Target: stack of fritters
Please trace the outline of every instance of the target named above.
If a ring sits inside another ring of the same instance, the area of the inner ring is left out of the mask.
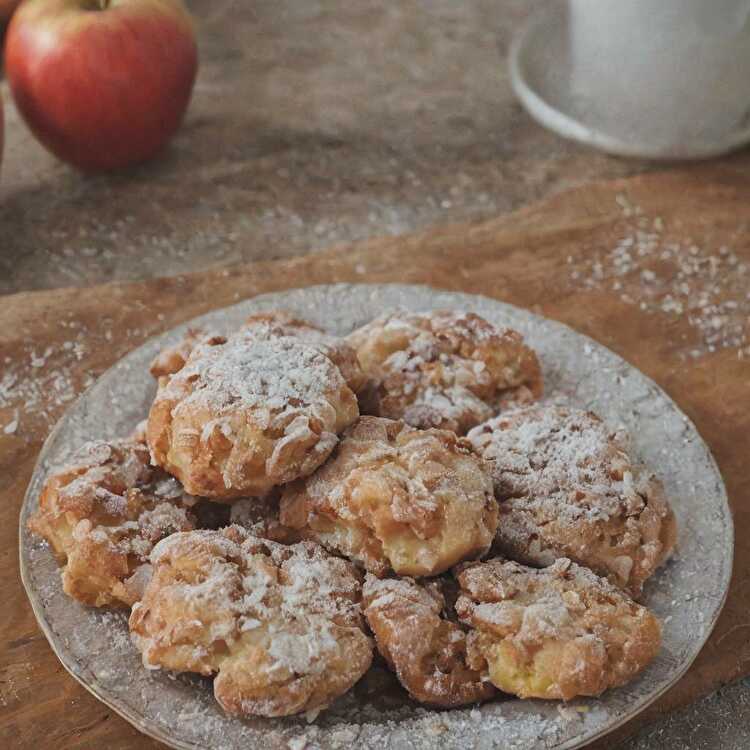
[[[654,616],[631,599],[672,551],[676,535],[674,517],[658,483],[630,459],[625,441],[589,412],[540,403],[542,379],[538,358],[516,331],[502,330],[471,312],[441,311],[425,314],[391,312],[340,340],[282,311],[256,315],[230,335],[191,330],[179,344],[162,352],[151,366],[159,387],[144,429],[130,439],[87,444],[68,465],[49,478],[29,528],[48,539],[61,561],[64,591],[85,604],[131,606],[130,630],[146,667],[214,675],[214,692],[223,709],[234,715],[276,716],[320,711],[357,682],[370,667],[375,647],[414,700],[444,708],[483,701],[501,691],[523,697],[567,699],[596,694],[630,680],[653,659],[660,645],[660,625]],[[204,511],[212,503],[229,508],[229,520]]]

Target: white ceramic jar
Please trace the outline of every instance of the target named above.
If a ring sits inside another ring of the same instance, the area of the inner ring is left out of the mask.
[[[511,81],[519,97],[534,118],[562,135],[620,155],[665,159],[708,157],[729,151],[750,141],[750,0],[558,0],[546,4],[512,43],[510,62]]]
[[[570,89],[573,96],[589,98],[589,110],[601,119],[600,127],[626,140],[647,142],[653,147],[680,152],[703,148],[723,142],[741,127],[750,109],[750,0],[570,0],[569,30],[570,38]]]

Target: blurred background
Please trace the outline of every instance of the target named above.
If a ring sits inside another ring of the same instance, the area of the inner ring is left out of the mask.
[[[0,293],[166,275],[255,260],[285,257],[368,236],[404,232],[436,223],[485,218],[509,211],[551,193],[592,179],[629,175],[650,168],[646,163],[617,160],[564,140],[533,123],[512,93],[506,59],[512,36],[543,3],[539,0],[405,1],[400,3],[266,0],[256,2],[188,0],[197,24],[201,66],[185,122],[165,152],[147,165],[100,177],[83,176],[47,153],[21,121],[4,82],[2,90],[6,113],[6,141],[0,186]]]

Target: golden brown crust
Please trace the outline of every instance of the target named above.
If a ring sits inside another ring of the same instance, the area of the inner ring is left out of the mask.
[[[422,703],[444,707],[451,707],[488,700],[495,694],[495,687],[478,672],[467,665],[466,629],[445,616],[446,602],[442,589],[442,581],[436,580],[421,584],[410,578],[392,579],[380,579],[368,574],[363,589],[363,604],[365,617],[375,636],[379,651],[411,696]]]
[[[109,442],[98,441],[85,444],[67,465],[49,478],[40,496],[38,511],[29,520],[29,530],[47,539],[58,557],[64,563],[62,571],[63,589],[69,595],[88,605],[132,605],[139,597],[149,573],[148,557],[155,543],[168,534],[194,529],[196,520],[192,510],[197,500],[185,494],[177,481],[160,470],[150,466],[148,450],[145,445],[125,440]]]
[[[413,429],[400,422],[374,417],[362,417],[345,434],[331,459],[311,477],[283,488],[280,511],[281,523],[339,553],[346,555],[380,577],[392,570],[401,575],[428,576],[444,571],[456,563],[483,554],[491,542],[497,523],[497,508],[489,475],[466,441],[447,431]]]
[[[652,477],[642,475],[629,459],[624,434],[612,432],[594,413],[555,405],[534,405],[505,413],[472,430],[467,437],[490,466],[500,507],[500,520],[493,549],[497,553],[532,565],[547,565],[560,557],[567,557],[592,569],[637,597],[644,582],[671,555],[676,539],[676,521],[659,482]]]
[[[606,580],[562,557],[546,569],[536,569],[498,559],[483,563],[469,563],[457,570],[457,577],[462,591],[455,608],[461,620],[477,630],[469,642],[470,659],[485,660],[492,681],[499,689],[523,698],[555,698],[568,700],[580,695],[597,696],[607,689],[624,684],[637,675],[656,655],[660,647],[661,628],[658,620],[647,610],[634,602]]]
[[[213,344],[225,343],[226,338],[218,334],[207,333],[200,329],[189,328],[182,339],[172,346],[165,348],[155,357],[150,366],[150,374],[156,378],[169,377],[183,368],[194,348],[202,342]]]
[[[403,420],[418,428],[438,427],[464,434],[472,427],[489,418],[508,403],[529,401],[539,397],[542,391],[542,375],[536,354],[524,344],[521,335],[509,329],[500,330],[476,314],[444,310],[421,314],[393,313],[382,316],[349,335],[348,341],[355,349],[363,370],[371,382],[361,396],[363,413]]]
[[[338,441],[337,434],[356,419],[358,412],[356,398],[334,363],[317,348],[291,336],[267,337],[241,330],[224,340],[202,339],[190,352],[185,366],[169,377],[160,378],[159,388],[148,418],[147,437],[153,461],[181,480],[189,492],[227,502],[240,497],[263,495],[275,486],[310,474],[326,459]]]
[[[318,546],[307,542],[288,547],[254,537],[236,525],[219,531],[198,531],[174,535],[156,547],[151,556],[154,572],[143,599],[132,609],[130,631],[146,667],[214,674],[214,694],[228,714],[278,716],[323,709],[353,685],[366,672],[372,660],[372,643],[364,632],[360,609],[361,583],[356,570],[349,562],[328,555]]]

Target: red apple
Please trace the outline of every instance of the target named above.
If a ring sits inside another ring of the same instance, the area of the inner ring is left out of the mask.
[[[36,136],[56,156],[84,170],[108,170],[143,161],[161,149],[179,127],[189,101],[197,69],[197,51],[192,21],[181,0],[25,0],[13,16],[6,36],[5,69],[17,107]]]

